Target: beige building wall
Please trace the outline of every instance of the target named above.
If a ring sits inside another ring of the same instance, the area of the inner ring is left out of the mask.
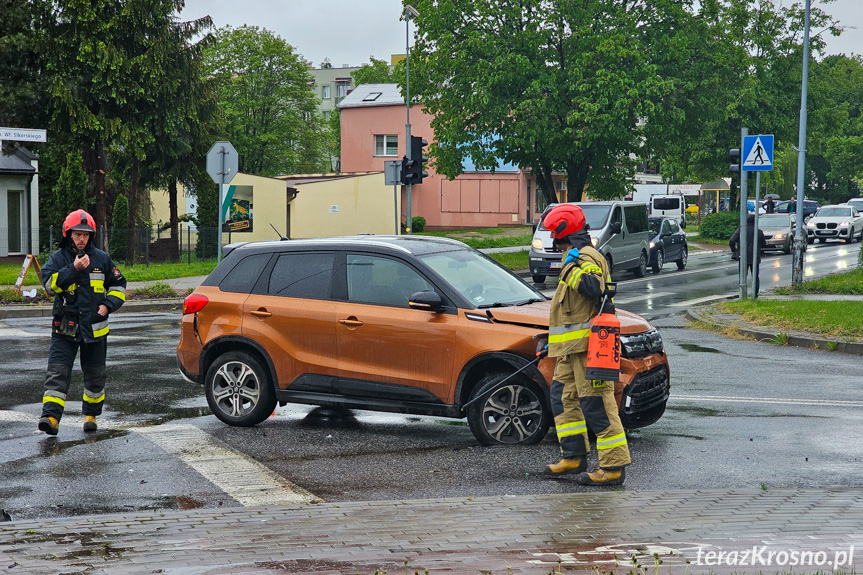
[[[291,203],[291,230],[290,235],[291,239],[351,235],[363,233],[378,234],[398,234],[398,216],[400,212],[399,193],[394,193],[393,186],[385,186],[383,173],[367,174],[295,185],[297,194]]]

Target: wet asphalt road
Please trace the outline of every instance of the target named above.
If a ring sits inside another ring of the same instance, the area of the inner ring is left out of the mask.
[[[106,410],[95,438],[86,438],[81,430],[80,405],[70,401],[57,439],[36,432],[49,337],[45,318],[0,321],[0,357],[7,368],[0,373],[0,506],[16,518],[61,516],[129,510],[232,506],[270,501],[260,493],[266,483],[274,500],[296,492],[330,501],[574,492],[584,489],[568,481],[548,481],[535,474],[557,457],[557,445],[550,437],[537,446],[518,448],[479,447],[463,421],[364,412],[336,413],[294,404],[277,409],[275,415],[256,428],[229,428],[210,415],[201,389],[178,376],[174,354],[180,317],[175,314],[119,314],[112,319]],[[634,461],[625,488],[636,490],[690,488],[863,487],[863,401],[859,385],[863,377],[863,357],[727,339],[712,333],[685,328],[681,310],[655,309],[654,325],[662,331],[672,371],[672,396],[667,412],[657,424],[628,434]],[[717,266],[705,259],[692,258],[688,271]],[[70,397],[81,397],[81,376],[76,370]],[[680,302],[700,296],[681,288],[676,296]],[[681,284],[699,283],[698,274],[689,274]],[[668,270],[658,276],[662,279],[681,273]]]

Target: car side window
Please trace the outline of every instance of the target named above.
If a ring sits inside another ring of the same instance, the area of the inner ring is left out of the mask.
[[[226,275],[219,284],[220,290],[225,292],[244,293],[250,293],[262,271],[270,259],[271,254],[267,253],[261,253],[247,256],[238,262]]]
[[[633,205],[624,207],[626,214],[626,227],[628,232],[633,233],[645,232],[648,231],[648,215],[646,205]]]
[[[357,254],[348,254],[346,259],[347,267],[347,282],[348,300],[352,302],[375,304],[396,307],[408,307],[409,297],[414,293],[433,289],[413,268],[398,260],[383,257]]]
[[[334,254],[330,252],[304,252],[302,253],[288,253],[280,255],[274,266],[269,279],[268,295],[309,299],[330,299],[334,262]]]
[[[670,233],[670,227],[668,221],[669,220],[664,220],[662,224],[661,231],[661,235],[669,235]]]
[[[679,226],[676,220],[667,220],[668,224],[669,224],[671,233],[675,233],[679,232]]]
[[[618,222],[622,226],[623,222],[621,208],[619,207],[615,207],[612,213],[610,222],[613,224]]]

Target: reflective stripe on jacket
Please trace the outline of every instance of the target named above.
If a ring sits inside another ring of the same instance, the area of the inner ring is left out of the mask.
[[[78,252],[68,245],[54,252],[42,269],[42,281],[47,293],[54,295],[53,310],[54,319],[69,316],[76,318],[78,325],[78,332],[74,339],[92,342],[107,335],[109,331],[108,317],[98,315],[99,305],[107,306],[109,314],[120,308],[126,300],[126,279],[106,253],[89,244],[85,250],[90,259],[90,263],[87,269],[79,271],[73,267]]]
[[[554,357],[587,351],[590,320],[596,315],[598,299],[587,299],[578,292],[578,285],[586,273],[597,277],[603,290],[610,276],[605,258],[594,248],[587,246],[579,249],[579,257],[562,268],[557,289],[551,302],[548,355]],[[567,251],[562,255],[565,260]]]

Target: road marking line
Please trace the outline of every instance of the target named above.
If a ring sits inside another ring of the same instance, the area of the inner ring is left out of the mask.
[[[752,397],[726,396],[692,396],[672,394],[670,399],[674,400],[706,402],[722,402],[786,405],[801,406],[832,407],[840,407],[859,408],[863,407],[863,401],[831,400],[807,399],[775,399]]]
[[[614,297],[614,303],[623,305],[649,299],[657,299],[661,297],[676,295],[671,292],[649,292],[637,296],[621,297]]]
[[[260,506],[318,502],[322,500],[283,478],[268,468],[249,457],[217,444],[207,433],[190,424],[166,424],[161,426],[136,428],[132,430],[144,434],[165,451],[176,456],[244,506]]]
[[[721,300],[725,300],[730,298],[737,294],[722,294],[718,295],[710,296],[688,300],[681,302],[668,304],[669,307],[688,307],[694,305],[711,301]]]

